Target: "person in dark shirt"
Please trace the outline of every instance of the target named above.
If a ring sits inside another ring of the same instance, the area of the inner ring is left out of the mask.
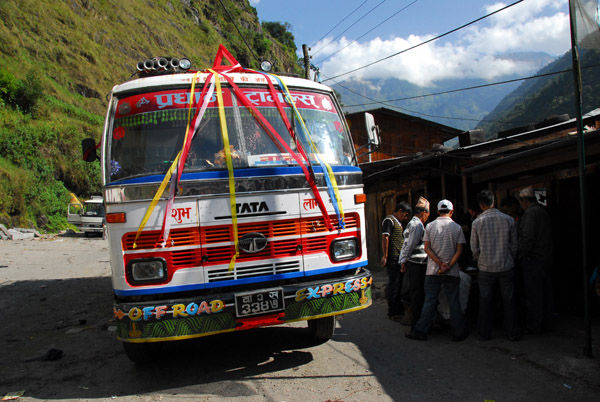
[[[385,217],[382,223],[382,251],[381,266],[386,268],[388,278],[388,282],[386,288],[386,296],[388,303],[388,317],[393,320],[401,322],[403,313],[403,305],[401,299],[401,288],[403,277],[399,260],[400,253],[403,243],[403,227],[401,222],[406,221],[411,212],[411,207],[404,201],[397,204],[394,214]]]
[[[519,222],[518,231],[518,241],[517,258],[522,270],[526,312],[525,323],[525,329],[527,333],[540,333],[543,327],[551,330],[553,312],[551,275],[552,255],[552,228],[551,219],[545,208],[537,202],[533,188],[529,187],[521,190],[519,194],[520,202],[524,212]]]

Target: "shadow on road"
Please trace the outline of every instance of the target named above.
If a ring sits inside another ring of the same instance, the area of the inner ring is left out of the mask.
[[[3,346],[0,368],[0,393],[5,394],[11,391],[24,390],[26,397],[45,399],[93,398],[144,394],[159,391],[168,393],[170,389],[180,390],[192,387],[195,395],[206,393],[219,396],[234,396],[255,395],[256,391],[236,381],[305,365],[314,359],[310,348],[317,345],[310,340],[307,328],[274,327],[168,343],[156,363],[145,366],[138,366],[129,361],[111,329],[114,324],[112,313],[112,291],[109,277],[40,281],[22,281],[2,286],[0,294],[0,319],[3,324],[0,333]]]

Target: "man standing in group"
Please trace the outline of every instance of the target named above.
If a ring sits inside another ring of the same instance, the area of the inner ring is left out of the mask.
[[[552,318],[553,312],[551,274],[552,254],[552,226],[550,217],[544,207],[538,203],[532,187],[528,187],[521,190],[519,194],[520,202],[524,212],[519,222],[518,260],[522,270],[526,311],[526,332],[535,334],[540,333],[543,327],[552,328]]]
[[[482,212],[473,222],[470,242],[473,258],[477,261],[479,270],[478,279],[480,294],[480,299],[478,321],[478,337],[483,340],[490,340],[493,324],[493,300],[495,285],[499,284],[504,310],[504,327],[505,335],[509,340],[514,341],[520,338],[516,316],[515,297],[515,279],[514,268],[517,250],[517,233],[513,218],[495,208],[495,198],[492,192],[488,190],[482,190],[476,197]]]
[[[413,217],[408,223],[404,232],[404,241],[399,260],[402,272],[408,275],[410,299],[410,314],[405,313],[405,317],[401,323],[413,327],[420,317],[425,297],[424,285],[425,279],[427,256],[425,252],[423,238],[425,229],[424,225],[430,215],[429,208],[429,203],[424,197],[420,197],[413,211]]]
[[[463,250],[465,239],[461,226],[454,222],[451,217],[453,213],[453,206],[451,202],[445,199],[439,202],[437,206],[439,217],[425,227],[424,247],[428,257],[428,261],[425,282],[425,299],[420,318],[411,331],[405,335],[410,339],[421,340],[427,340],[427,334],[430,329],[435,316],[439,293],[442,285],[444,285],[450,309],[450,321],[452,329],[452,341],[462,341],[469,336],[459,299],[459,288],[460,284],[458,260]]]
[[[403,242],[403,232],[402,221],[406,221],[411,212],[411,209],[407,202],[402,201],[397,204],[395,211],[392,215],[387,216],[382,223],[382,258],[380,263],[382,267],[385,267],[388,275],[388,283],[386,287],[386,296],[388,303],[388,317],[393,320],[401,322],[403,313],[403,306],[400,295],[403,276],[399,262],[399,257]]]

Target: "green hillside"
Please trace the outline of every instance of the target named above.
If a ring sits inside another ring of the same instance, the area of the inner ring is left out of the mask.
[[[187,57],[191,60],[193,69],[204,69],[211,66],[219,45],[224,44],[243,66],[258,68],[260,58],[274,61],[276,72],[301,73],[297,58],[293,35],[287,31],[288,25],[275,22],[260,24],[254,7],[246,0],[148,0],[130,1],[108,0],[15,0],[0,2],[0,222],[8,226],[36,227],[41,230],[54,231],[66,227],[66,211],[70,191],[84,198],[100,191],[100,173],[98,164],[87,164],[81,160],[81,139],[88,137],[100,139],[108,94],[113,86],[131,77],[138,62],[153,56]]]

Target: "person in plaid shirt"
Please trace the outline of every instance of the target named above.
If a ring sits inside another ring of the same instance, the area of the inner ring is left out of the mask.
[[[516,315],[515,298],[515,275],[513,269],[515,262],[517,250],[517,233],[513,218],[495,208],[495,199],[493,193],[488,190],[481,190],[477,196],[477,200],[483,212],[473,221],[470,243],[473,254],[473,258],[477,261],[479,270],[478,279],[480,294],[479,312],[477,326],[477,335],[479,339],[484,340],[490,339],[493,325],[493,301],[494,287],[498,282],[503,303],[504,315],[504,331],[507,338],[512,341],[520,339],[520,332]]]

